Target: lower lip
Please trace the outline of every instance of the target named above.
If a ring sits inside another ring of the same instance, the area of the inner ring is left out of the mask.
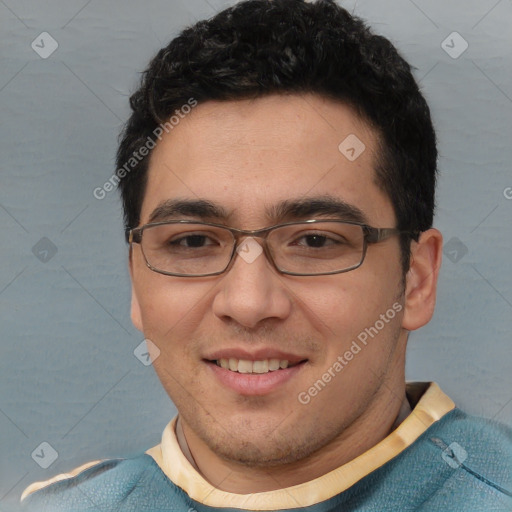
[[[215,362],[206,361],[216,377],[223,385],[240,394],[244,395],[253,396],[269,394],[282,386],[300,372],[305,364],[305,362],[301,362],[295,366],[262,374],[245,374],[231,371],[218,366]]]

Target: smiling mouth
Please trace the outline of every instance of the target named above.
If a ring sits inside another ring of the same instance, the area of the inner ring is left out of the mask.
[[[272,359],[266,359],[253,361],[233,358],[224,358],[216,360],[210,360],[209,362],[229,371],[244,374],[254,374],[258,375],[294,367],[307,361],[305,360],[290,364],[288,360]]]

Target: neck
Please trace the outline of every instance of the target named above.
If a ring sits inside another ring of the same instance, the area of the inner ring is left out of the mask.
[[[192,466],[209,482],[215,487],[224,491],[239,494],[246,494],[269,491],[294,486],[317,478],[349,462],[374,446],[392,432],[407,416],[411,410],[405,394],[405,383],[402,379],[402,385],[392,393],[386,388],[376,395],[363,414],[330,443],[306,459],[277,467],[257,468],[245,466],[220,458],[203,443],[179,416],[176,427],[177,440],[182,451]]]

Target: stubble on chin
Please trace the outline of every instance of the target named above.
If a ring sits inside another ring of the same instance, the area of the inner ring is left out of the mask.
[[[241,421],[236,424],[226,419],[226,423],[221,423],[210,415],[204,420],[193,414],[189,426],[208,448],[212,452],[218,457],[229,463],[234,463],[241,466],[257,469],[272,468],[289,465],[306,460],[333,441],[342,434],[346,427],[344,423],[340,425],[319,424],[312,415],[308,416],[308,425],[307,430],[297,428],[302,422],[285,418],[273,426],[262,420],[259,427],[248,421]]]

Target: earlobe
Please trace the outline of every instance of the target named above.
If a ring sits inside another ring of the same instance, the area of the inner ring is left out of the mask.
[[[129,258],[129,265],[130,277],[132,282],[131,309],[131,316],[132,322],[135,328],[142,332],[143,332],[142,323],[142,318],[140,306],[135,288],[134,282],[133,267],[133,257],[132,252],[130,249]]]
[[[143,332],[141,313],[139,302],[132,283],[131,313],[132,322],[135,328],[142,332]]]
[[[433,315],[436,299],[437,282],[442,258],[442,234],[436,229],[432,228],[422,233],[418,241],[411,244],[411,252],[410,267],[406,276],[405,299],[405,310],[402,322],[402,327],[407,330],[415,330],[429,322]]]

